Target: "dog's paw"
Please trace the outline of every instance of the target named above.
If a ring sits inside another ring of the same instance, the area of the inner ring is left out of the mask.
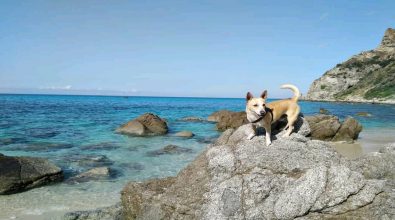
[[[253,139],[254,136],[255,138],[255,134],[251,134],[247,136],[247,140],[249,140]]]
[[[266,146],[270,146],[272,142],[270,141],[266,141]]]

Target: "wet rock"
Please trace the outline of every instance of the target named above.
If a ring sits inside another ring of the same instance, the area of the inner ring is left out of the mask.
[[[392,197],[385,189],[385,181],[376,179],[367,179],[361,172],[362,168],[354,161],[350,161],[339,154],[326,142],[306,138],[308,124],[301,118],[300,122],[306,124],[306,128],[302,126],[289,137],[282,138],[283,131],[274,136],[271,146],[265,146],[265,135],[257,136],[250,140],[246,138],[250,129],[249,125],[243,125],[238,128],[226,130],[215,143],[211,145],[175,177],[151,180],[144,182],[131,182],[123,189],[121,198],[125,219],[290,219],[299,218],[304,219],[337,218],[352,212],[366,212],[365,207],[370,206],[368,211],[377,213],[376,219],[391,219],[390,212],[393,202],[389,201]],[[385,211],[381,214],[374,211],[378,206],[378,200]],[[392,152],[391,148],[386,148],[382,152]]]
[[[74,147],[72,144],[66,143],[60,143],[42,142],[36,142],[32,143],[22,144],[15,146],[14,146],[8,150],[23,151],[55,151],[64,149],[68,149]]]
[[[39,138],[51,138],[56,136],[60,134],[60,132],[59,131],[55,131],[49,128],[31,128],[33,129],[29,129],[26,131],[26,135],[30,137]]]
[[[188,153],[192,152],[192,150],[188,148],[178,147],[180,146],[174,145],[168,145],[161,149],[148,152],[147,151],[147,156],[153,157],[168,154],[175,154]]]
[[[104,142],[102,143],[94,144],[82,146],[81,149],[84,150],[103,150],[107,151],[114,150],[120,148],[120,146],[116,143],[108,142]]]
[[[182,132],[177,132],[175,135],[175,136],[180,137],[184,137],[189,138],[194,136],[194,134],[190,131],[180,131]]]
[[[0,194],[9,194],[16,193],[31,189],[37,187],[61,181],[63,178],[63,174],[61,169],[52,163],[47,160],[42,158],[26,157],[11,157],[0,154]]]
[[[92,181],[107,179],[110,177],[110,168],[108,167],[97,167],[84,172],[77,175],[68,179],[66,182],[72,184],[85,182]]]
[[[191,117],[186,117],[179,119],[180,121],[191,122],[205,122],[206,120],[202,118],[198,117],[190,116]]]
[[[367,112],[359,112],[355,114],[358,116],[363,117],[370,117],[373,115]]]
[[[121,204],[117,204],[116,205],[108,207],[101,208],[94,210],[84,211],[80,211],[70,212],[65,214],[62,219],[65,220],[123,220]]]
[[[227,115],[232,113],[231,111],[227,110],[221,110],[216,112],[215,112],[208,116],[207,121],[212,122],[219,122],[219,120],[220,120],[222,116]]]
[[[133,120],[130,121],[122,125],[118,128],[117,127],[116,132],[122,134],[139,136],[154,135],[163,135],[167,133],[168,129],[166,121],[158,116],[151,113],[146,113]]]
[[[319,114],[326,114],[326,115],[330,114],[330,111],[324,108],[320,108],[319,110]]]
[[[0,139],[0,146],[4,146],[14,144],[25,143],[26,141],[26,139],[24,138],[16,137],[12,137],[10,138],[4,138]]]

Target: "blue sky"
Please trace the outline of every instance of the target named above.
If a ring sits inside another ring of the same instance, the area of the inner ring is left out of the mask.
[[[258,94],[264,89],[269,89],[269,97],[286,97],[290,95],[289,91],[280,91],[279,86],[284,83],[294,83],[305,93],[312,81],[337,64],[362,51],[377,47],[387,27],[395,27],[395,1],[231,1],[97,1],[83,0],[32,1],[0,0],[0,92],[91,94],[116,94],[166,96],[243,97],[248,90]]]

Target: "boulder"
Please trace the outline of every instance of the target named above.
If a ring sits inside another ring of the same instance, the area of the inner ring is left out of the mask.
[[[195,135],[190,131],[180,131],[182,132],[177,132],[175,135],[175,136],[180,137],[185,137],[187,138],[192,137]]]
[[[122,134],[139,136],[154,135],[163,135],[167,133],[168,131],[168,127],[166,121],[158,116],[151,113],[145,113],[137,118],[130,121],[122,125],[118,128],[117,127],[116,132]]]
[[[91,181],[95,180],[106,179],[110,176],[110,168],[108,167],[97,167],[84,172],[68,179],[67,182],[68,183],[78,183]]]
[[[333,115],[329,115],[317,114],[319,115],[307,116],[306,115],[306,119],[310,125],[311,131],[311,136],[313,139],[329,141],[344,141],[351,142],[358,138],[359,134],[362,130],[362,125],[355,119],[351,117],[346,118],[341,124],[339,118]]]
[[[247,117],[245,112],[234,112],[226,110],[220,110],[222,111],[215,112],[208,117],[208,121],[215,122],[217,122],[216,126],[218,130],[223,131],[230,128],[237,128],[242,125],[248,123]]]
[[[331,115],[318,114],[318,115],[311,116],[307,116],[305,117],[309,124],[311,129],[311,136],[313,139],[324,140],[328,141],[332,139],[335,136],[341,125],[341,124],[338,117]]]
[[[361,173],[362,168],[354,161],[350,161],[339,154],[326,142],[315,140],[311,140],[304,135],[309,128],[305,120],[298,120],[301,125],[290,137],[282,138],[282,131],[274,137],[271,145],[266,147],[264,135],[256,136],[251,140],[247,140],[247,136],[251,129],[249,125],[244,125],[236,129],[230,129],[224,132],[214,144],[210,145],[190,164],[175,177],[170,177],[162,179],[155,179],[144,182],[130,182],[123,189],[121,198],[123,211],[125,219],[287,219],[300,218],[304,219],[339,218],[353,218],[349,213],[365,209],[364,214],[370,212],[366,219],[393,219],[393,201],[390,192],[385,191],[385,180],[380,179],[368,178]],[[377,207],[381,207],[380,212],[372,212]]]
[[[63,179],[63,173],[61,169],[52,163],[47,160],[42,158],[26,157],[14,157],[6,156],[0,153],[0,194],[9,194],[16,193],[28,190],[37,187],[60,181]]]
[[[192,150],[188,148],[178,147],[180,146],[174,145],[168,145],[158,150],[151,151],[147,152],[147,156],[153,157],[168,154],[175,154],[188,153],[192,152]]]
[[[349,117],[344,120],[344,121],[334,137],[333,137],[332,141],[352,141],[357,139],[359,135],[359,134],[362,130],[362,125],[355,119],[351,117]]]

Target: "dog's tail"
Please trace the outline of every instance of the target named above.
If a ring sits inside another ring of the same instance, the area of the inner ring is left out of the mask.
[[[300,96],[301,95],[299,90],[296,86],[289,84],[285,84],[280,87],[283,89],[288,89],[293,90],[291,91],[295,94],[294,95],[292,98],[293,101],[297,102]]]

